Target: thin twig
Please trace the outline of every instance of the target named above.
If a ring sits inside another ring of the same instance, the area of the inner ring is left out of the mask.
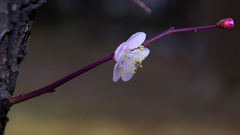
[[[114,54],[114,53],[111,54],[101,59],[86,66],[78,70],[77,70],[70,74],[55,82],[49,85],[39,89],[26,94],[22,94],[16,97],[12,97],[10,102],[12,102],[9,104],[16,104],[20,102],[22,102],[31,98],[33,98],[49,92],[55,92],[55,88],[56,88],[65,83],[87,71],[95,67],[112,59]]]
[[[182,28],[176,29],[173,27],[171,27],[166,31],[150,39],[145,41],[143,44],[143,46],[148,47],[150,46],[150,44],[159,39],[170,34],[174,33],[187,32],[191,31],[196,32],[199,30],[211,29],[216,28],[221,28],[217,25],[219,24],[214,24],[216,25],[204,26],[195,27],[187,28]]]
[[[39,89],[31,92],[24,95],[22,94],[16,97],[11,97],[10,100],[10,105],[16,104],[41,95],[46,93],[50,92],[50,93],[55,91],[54,89],[65,83],[78,76],[85,72],[89,71],[91,69],[108,61],[112,59],[113,59],[114,53],[113,53],[109,55],[80,69],[75,71],[72,73],[53,83],[49,85]],[[220,28],[217,23],[216,25],[204,26],[197,27],[185,28],[175,29],[172,27],[166,31],[150,39],[145,41],[143,44],[143,46],[148,47],[150,46],[150,44],[159,39],[163,37],[172,33],[186,32],[191,31],[203,30],[207,29]]]

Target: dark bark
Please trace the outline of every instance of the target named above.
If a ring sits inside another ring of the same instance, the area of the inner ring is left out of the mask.
[[[18,71],[20,64],[24,58],[26,54],[28,47],[28,41],[31,33],[31,29],[33,22],[35,14],[36,9],[47,1],[45,0],[0,0],[0,102],[1,100],[0,109],[0,135],[4,134],[5,127],[8,120],[7,116],[6,116],[10,108],[10,107],[6,105],[6,102],[9,102],[9,98],[13,93],[16,86],[17,77],[18,75]]]

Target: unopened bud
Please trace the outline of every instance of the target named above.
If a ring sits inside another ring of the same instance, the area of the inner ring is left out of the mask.
[[[219,21],[218,25],[223,28],[233,28],[234,26],[234,22],[232,18],[228,18],[224,19],[220,21]]]

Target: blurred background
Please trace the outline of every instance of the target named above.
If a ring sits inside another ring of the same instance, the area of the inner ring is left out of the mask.
[[[50,93],[16,105],[12,107],[8,115],[10,119],[6,129],[6,135],[64,135],[68,134],[75,135],[191,135],[240,135],[240,67],[239,24],[240,0],[216,1],[203,0],[199,1],[185,0],[141,0],[152,9],[152,15],[147,13],[132,0],[48,0],[37,12],[30,39],[28,53],[21,65],[16,89],[14,95],[25,93],[38,89],[55,81],[78,69],[114,52],[120,42],[126,41],[135,32],[142,31],[147,34],[147,39],[157,35],[171,27],[180,28],[216,24],[219,20],[229,17],[234,19],[236,26],[232,29],[216,29],[174,34],[169,35],[152,44],[150,48],[151,52],[147,59],[143,62],[143,68],[138,70],[137,74],[128,82],[119,81],[115,83],[111,80],[114,64],[114,59],[87,72],[56,89],[56,93]]]

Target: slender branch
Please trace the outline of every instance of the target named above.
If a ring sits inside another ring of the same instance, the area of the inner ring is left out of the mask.
[[[174,33],[187,32],[192,31],[197,32],[199,30],[211,29],[216,28],[220,28],[218,24],[214,24],[216,25],[204,26],[194,27],[188,28],[184,28],[176,29],[173,27],[170,28],[166,31],[150,39],[145,41],[143,44],[145,47],[149,47],[150,45],[150,44],[159,39],[170,34]]]
[[[22,94],[16,97],[11,97],[10,100],[10,105],[16,104],[41,95],[49,92],[53,92],[55,91],[54,89],[65,83],[74,78],[91,69],[112,59],[114,55],[114,53],[111,54],[101,59],[86,66],[78,70],[77,70],[63,78],[49,85],[24,95]],[[216,25],[204,26],[197,27],[185,28],[175,29],[172,27],[166,31],[150,39],[145,41],[143,44],[143,46],[148,47],[150,46],[150,44],[159,39],[163,37],[172,33],[175,33],[192,31],[197,32],[195,31],[201,30],[217,28],[223,28],[222,26],[217,23]]]
[[[39,89],[26,94],[22,94],[16,97],[12,97],[10,103],[10,105],[16,104],[20,102],[22,102],[31,98],[33,98],[49,92],[55,92],[55,90],[54,89],[65,83],[87,71],[95,67],[112,59],[114,54],[114,53],[111,54],[101,59],[86,66],[78,70],[77,70],[70,74],[55,82],[49,85]]]

